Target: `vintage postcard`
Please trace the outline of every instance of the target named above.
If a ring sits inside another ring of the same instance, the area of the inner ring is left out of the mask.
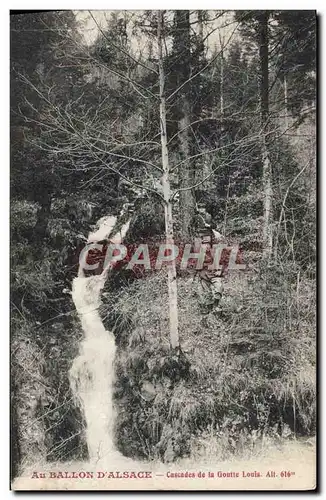
[[[316,12],[295,10],[232,10],[68,11],[10,13],[11,86],[11,489],[19,490],[315,490],[316,480]]]

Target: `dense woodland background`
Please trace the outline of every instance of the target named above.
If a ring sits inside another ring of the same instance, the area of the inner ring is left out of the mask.
[[[177,276],[180,344],[187,361],[181,369],[170,352],[166,279],[165,272],[136,276],[122,268],[113,275],[104,290],[101,312],[105,324],[115,332],[117,343],[115,402],[117,411],[116,440],[118,449],[128,456],[169,461],[188,455],[198,456],[214,449],[214,457],[224,458],[235,452],[247,455],[266,442],[315,434],[315,418],[316,143],[316,14],[312,11],[190,11],[89,13],[83,25],[77,13],[65,11],[11,16],[11,227],[12,443],[14,476],[26,465],[39,461],[59,461],[87,459],[83,416],[72,399],[67,375],[82,335],[69,291],[78,267],[78,255],[96,221],[102,216],[119,213],[126,201],[134,207],[127,243],[164,239],[164,213],[161,188],[160,75],[164,74],[164,96],[166,103],[166,128],[170,166],[169,179],[174,196],[172,203],[175,238],[189,242],[196,234],[196,205],[204,206],[218,229],[230,243],[240,243],[248,270],[227,273],[221,315],[202,315],[198,280],[189,275]],[[94,40],[87,35],[90,26],[98,33]],[[161,37],[162,55],[157,47]]]

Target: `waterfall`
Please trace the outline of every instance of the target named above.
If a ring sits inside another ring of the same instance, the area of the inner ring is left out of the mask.
[[[102,322],[99,312],[101,301],[100,294],[104,286],[109,270],[105,268],[101,275],[85,277],[82,269],[79,268],[78,277],[74,278],[72,286],[72,296],[82,327],[84,337],[80,345],[79,354],[74,361],[69,374],[70,384],[75,398],[83,410],[86,423],[86,438],[90,461],[94,463],[107,458],[115,452],[113,435],[114,427],[113,388],[114,376],[115,340],[113,332],[106,330]],[[88,242],[98,241],[107,237],[111,234],[118,218],[111,216],[98,220],[98,230],[89,234]],[[115,243],[121,243],[128,230],[130,222],[129,220],[110,240]]]

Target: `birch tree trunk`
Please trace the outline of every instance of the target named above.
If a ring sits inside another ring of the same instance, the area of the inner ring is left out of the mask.
[[[272,182],[272,168],[269,156],[267,141],[267,135],[269,127],[268,121],[269,119],[269,48],[268,25],[269,15],[268,11],[263,11],[259,18],[259,26],[260,44],[259,48],[261,71],[260,100],[261,102],[261,149],[263,169],[263,200],[264,205],[263,214],[263,253],[266,257],[271,255],[273,246],[273,229]]]
[[[166,118],[166,106],[164,89],[165,77],[164,79],[163,57],[162,42],[163,12],[158,10],[158,49],[160,100],[160,125],[161,139],[162,161],[163,174],[162,177],[162,184],[164,197],[165,229],[166,243],[173,245],[174,243],[173,218],[170,183],[169,161],[167,141]],[[168,296],[169,302],[170,341],[172,349],[179,350],[180,346],[179,341],[178,314],[177,293],[176,268],[176,263],[174,258],[167,266]]]

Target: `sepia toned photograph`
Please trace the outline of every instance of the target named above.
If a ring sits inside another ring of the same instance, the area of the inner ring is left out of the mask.
[[[316,81],[317,15],[315,10],[61,10],[10,12],[10,350],[11,490],[21,491],[58,490],[185,491],[314,491],[317,486],[316,445],[316,286],[317,136]]]

